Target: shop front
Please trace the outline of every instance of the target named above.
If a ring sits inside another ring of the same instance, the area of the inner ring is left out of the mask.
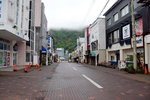
[[[40,64],[43,65],[47,65],[47,49],[46,48],[42,46],[42,48],[40,54]]]
[[[150,71],[150,34],[148,35],[146,35],[145,38],[145,64],[147,65],[149,73]]]
[[[96,56],[95,52],[91,51],[90,54],[90,63],[91,65],[95,65],[96,63],[95,58],[96,60]]]
[[[4,42],[0,41],[0,68],[3,67],[10,66],[10,61],[11,57],[10,52],[10,46],[9,42],[6,42],[2,41]]]

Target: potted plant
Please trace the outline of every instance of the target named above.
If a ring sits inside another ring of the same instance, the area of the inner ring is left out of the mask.
[[[135,73],[135,69],[133,68],[133,64],[128,64],[127,68],[126,66],[126,71],[129,73],[134,74]]]
[[[133,60],[133,56],[128,56],[126,59],[127,62],[132,62]]]

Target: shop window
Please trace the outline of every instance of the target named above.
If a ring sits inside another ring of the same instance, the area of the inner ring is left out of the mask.
[[[97,50],[98,50],[98,40],[96,40],[96,41],[91,43],[92,49],[92,51]]]
[[[30,62],[30,53],[26,53],[26,62]]]
[[[0,66],[4,65],[3,64],[3,52],[0,52]]]
[[[114,21],[115,23],[118,19],[118,13],[116,13],[113,17],[114,19]]]
[[[110,17],[107,21],[107,26],[111,25],[111,19]]]
[[[109,44],[112,44],[113,42],[112,38],[113,39],[112,37],[112,33],[110,33],[108,39]]]
[[[10,50],[10,45],[8,45],[7,50]]]
[[[7,46],[8,45],[4,44],[4,50],[7,50]]]
[[[114,38],[113,36],[114,39],[113,40],[115,41],[113,42],[118,42],[119,40],[119,30],[117,30],[113,32],[113,33]]]
[[[0,50],[3,50],[3,45],[4,44],[0,43]]]
[[[129,13],[129,6],[127,5],[121,9],[121,17],[122,17]]]
[[[115,59],[115,57],[113,56],[111,56],[111,61],[114,61]]]
[[[4,52],[3,62],[3,66],[6,66],[7,58],[7,52]]]
[[[13,65],[16,64],[17,64],[17,53],[13,53]]]

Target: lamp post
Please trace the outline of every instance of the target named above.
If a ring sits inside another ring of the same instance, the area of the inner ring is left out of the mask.
[[[133,37],[132,35],[133,41],[133,59],[134,69],[137,70],[137,54],[136,50],[137,52],[136,43],[136,36],[135,27],[135,23],[134,10],[134,0],[131,0],[131,17],[132,27],[132,31]]]

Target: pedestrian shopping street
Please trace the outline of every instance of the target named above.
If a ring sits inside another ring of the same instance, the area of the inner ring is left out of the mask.
[[[49,66],[42,66],[40,69],[32,68],[27,72],[29,73],[24,73],[22,69],[16,72],[9,72],[5,71],[5,72],[1,71],[0,74],[0,100],[149,100],[150,96],[150,82],[149,75],[136,74],[130,74],[124,71],[120,71],[116,69],[108,68],[100,66],[95,66],[83,64],[73,63],[63,62],[59,62],[61,63],[55,63]]]

